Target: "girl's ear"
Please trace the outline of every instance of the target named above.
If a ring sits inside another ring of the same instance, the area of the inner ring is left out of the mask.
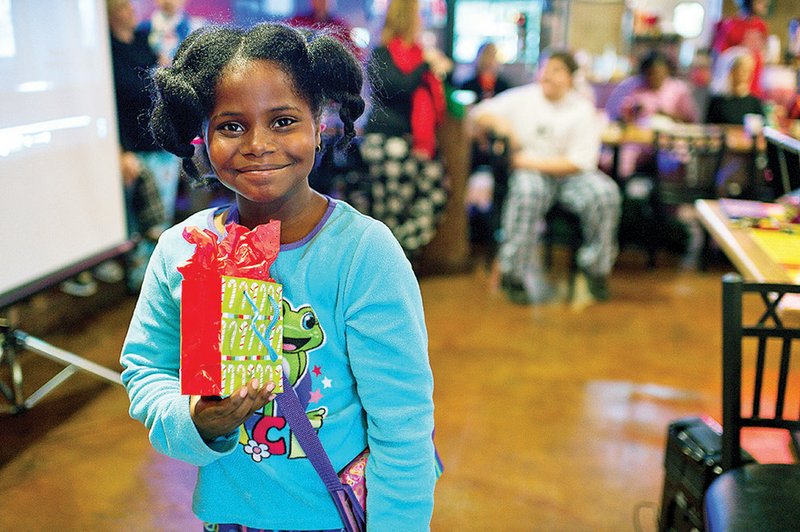
[[[321,136],[322,132],[326,129],[326,125],[322,123],[318,123],[316,127],[315,138],[315,144],[316,146],[320,146],[322,141]]]

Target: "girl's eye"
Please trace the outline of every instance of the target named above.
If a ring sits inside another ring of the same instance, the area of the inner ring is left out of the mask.
[[[277,119],[276,119],[274,123],[276,127],[287,127],[295,123],[297,121],[296,120],[290,117],[282,117]]]
[[[240,123],[230,122],[226,122],[217,127],[221,131],[235,133],[242,132],[243,128]]]

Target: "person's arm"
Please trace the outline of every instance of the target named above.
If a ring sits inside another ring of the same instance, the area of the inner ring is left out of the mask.
[[[512,162],[512,166],[517,169],[523,169],[537,171],[541,173],[557,177],[571,175],[578,172],[582,169],[566,157],[559,156],[543,157],[533,156],[522,151],[518,151],[513,157]]]
[[[699,121],[699,114],[695,100],[690,87],[684,82],[678,80],[674,80],[678,94],[675,110],[675,114],[671,118],[681,122],[691,123],[695,123]]]
[[[420,292],[415,276],[397,241],[383,224],[374,224],[365,233],[353,257],[353,267],[345,283],[346,299],[345,310],[346,346],[359,397],[366,413],[368,444],[371,452],[366,471],[367,490],[367,512],[371,530],[428,531],[433,508],[433,496],[435,481],[435,458],[432,440],[433,424],[433,378],[428,358],[427,335]]]
[[[180,314],[179,301],[174,295],[179,289],[181,277],[174,264],[164,258],[171,252],[164,250],[187,246],[178,231],[172,230],[163,234],[150,260],[140,294],[123,347],[120,362],[123,367],[122,380],[130,398],[130,416],[148,427],[151,444],[159,453],[199,466],[209,464],[235,449],[239,433],[238,428],[208,442],[204,441],[192,420],[190,408],[190,397],[181,394],[179,381],[180,349]]]
[[[514,100],[506,94],[481,101],[472,108],[467,115],[465,125],[468,136],[479,143],[488,144],[488,137],[490,132],[497,137],[503,137],[509,139],[509,144],[512,151],[518,150],[520,146],[518,137],[509,118],[510,114],[513,110]]]
[[[140,161],[133,152],[121,149],[120,156],[120,165],[124,186],[132,186],[139,177],[142,171],[142,167]]]

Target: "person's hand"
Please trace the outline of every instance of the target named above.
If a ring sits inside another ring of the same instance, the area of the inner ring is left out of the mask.
[[[430,47],[423,50],[423,56],[424,60],[428,65],[435,76],[441,79],[445,77],[453,68],[453,61],[437,48]]]
[[[643,109],[642,104],[634,97],[630,96],[624,99],[620,107],[620,117],[623,123],[632,123],[639,119]]]
[[[272,393],[275,387],[274,383],[269,383],[260,388],[258,379],[254,379],[231,395],[223,399],[216,397],[192,396],[190,402],[190,410],[192,419],[201,437],[206,441],[210,441],[220,436],[230,433],[242,424],[255,412],[274,399],[276,395]]]
[[[413,150],[412,148],[412,155],[417,159],[422,161],[426,161],[431,160],[431,158],[430,154],[426,151],[422,149],[418,148],[414,148]]]
[[[120,162],[123,181],[126,186],[132,185],[138,178],[142,171],[141,164],[139,160],[133,152],[126,152],[121,152]]]

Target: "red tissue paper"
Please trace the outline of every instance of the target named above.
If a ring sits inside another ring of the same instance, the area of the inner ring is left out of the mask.
[[[196,246],[193,255],[176,269],[183,275],[180,326],[180,380],[182,394],[227,396],[256,377],[262,385],[273,381],[276,394],[281,392],[283,328],[282,305],[282,286],[270,277],[269,271],[278,254],[280,246],[280,221],[271,221],[252,230],[234,223],[226,225],[227,234],[220,241],[213,231],[190,226],[184,229],[183,238]]]

